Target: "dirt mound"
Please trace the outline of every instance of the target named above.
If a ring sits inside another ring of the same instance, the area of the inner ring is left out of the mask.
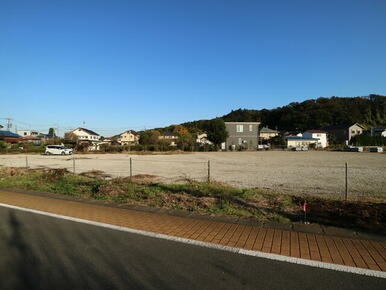
[[[108,178],[112,176],[108,174],[103,171],[99,170],[91,170],[89,171],[83,172],[79,174],[79,175],[91,178],[99,177],[104,178]]]

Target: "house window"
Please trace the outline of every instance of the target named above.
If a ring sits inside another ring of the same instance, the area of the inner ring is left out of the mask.
[[[236,125],[236,132],[243,132],[243,125]]]
[[[321,134],[317,134],[317,137],[321,137]]]
[[[249,130],[251,133],[253,129],[253,125],[249,125]]]
[[[352,130],[351,133],[354,134],[355,134],[355,130]]]

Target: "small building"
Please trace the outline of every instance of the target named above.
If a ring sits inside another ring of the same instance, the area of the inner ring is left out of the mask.
[[[78,144],[83,144],[87,146],[87,150],[91,151],[95,150],[99,150],[99,148],[101,141],[101,136],[97,133],[91,130],[83,128],[78,128],[64,134],[65,138],[68,139],[76,140]]]
[[[316,147],[319,148],[325,148],[328,146],[327,133],[326,131],[318,130],[309,130],[305,132],[304,131],[303,136],[304,138],[317,139],[319,140],[316,143]]]
[[[71,139],[75,137],[76,138],[80,141],[99,141],[101,137],[99,134],[91,130],[83,128],[78,128],[66,133],[65,132],[65,137]]]
[[[139,140],[139,136],[136,132],[132,130],[128,130],[118,135],[117,142],[121,145],[133,145],[138,144]]]
[[[42,133],[40,133],[36,130],[18,130],[17,133],[19,135],[22,137],[31,137],[29,136],[35,137],[41,134]]]
[[[15,133],[9,131],[1,130],[0,131],[0,141],[3,141],[9,143],[17,143],[21,141],[21,136]]]
[[[386,128],[373,128],[370,130],[371,136],[379,136],[386,137]]]
[[[329,136],[334,142],[339,143],[344,143],[348,144],[348,143],[354,136],[362,134],[365,130],[366,128],[363,126],[357,123],[353,123],[353,124],[346,125],[328,126],[320,128],[322,130],[327,132]]]
[[[158,138],[161,142],[168,143],[170,147],[171,146],[177,146],[177,144],[176,143],[179,138],[179,135],[177,133],[166,131],[168,132],[161,133]]]
[[[264,127],[259,130],[259,136],[261,140],[268,140],[279,135],[278,131],[276,130],[271,129],[267,127]]]
[[[285,137],[287,141],[287,148],[305,147],[309,147],[312,144],[318,144],[316,143],[320,140],[316,138],[310,138],[302,136],[303,137],[295,136],[288,136],[286,137]]]
[[[258,146],[259,138],[259,128],[260,122],[225,122],[226,129],[228,133],[228,137],[225,142],[221,146],[223,150],[236,150],[240,149],[251,150],[257,150]]]
[[[205,133],[200,133],[202,134],[198,134],[196,140],[196,144],[201,145],[209,145],[213,144],[212,142],[207,139],[207,134]]]

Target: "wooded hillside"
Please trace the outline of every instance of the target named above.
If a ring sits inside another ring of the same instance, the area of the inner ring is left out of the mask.
[[[367,126],[375,126],[386,127],[386,96],[372,94],[365,97],[338,97],[311,99],[300,103],[297,102],[291,103],[285,106],[269,110],[265,109],[260,110],[242,109],[234,110],[221,118],[225,121],[258,121],[262,122],[262,126],[267,126],[274,129],[293,131],[303,131],[309,129],[316,129],[325,126],[347,124],[357,122]],[[206,120],[198,120],[200,121],[189,122],[182,124],[191,130],[200,129],[204,129],[208,121]]]

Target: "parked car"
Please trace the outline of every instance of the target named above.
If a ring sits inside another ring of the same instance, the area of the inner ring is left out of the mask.
[[[270,149],[270,145],[264,145],[266,144],[262,145],[260,143],[257,147],[257,150],[269,150]]]
[[[306,146],[299,146],[297,147],[292,147],[292,150],[295,151],[307,151],[310,149]]]
[[[73,154],[73,150],[64,146],[60,145],[47,145],[45,151],[45,155],[69,155]]]
[[[369,150],[371,152],[383,152],[383,147],[370,147]]]
[[[344,150],[344,151],[353,152],[363,152],[363,147],[357,146],[359,147],[353,146],[346,146]]]

